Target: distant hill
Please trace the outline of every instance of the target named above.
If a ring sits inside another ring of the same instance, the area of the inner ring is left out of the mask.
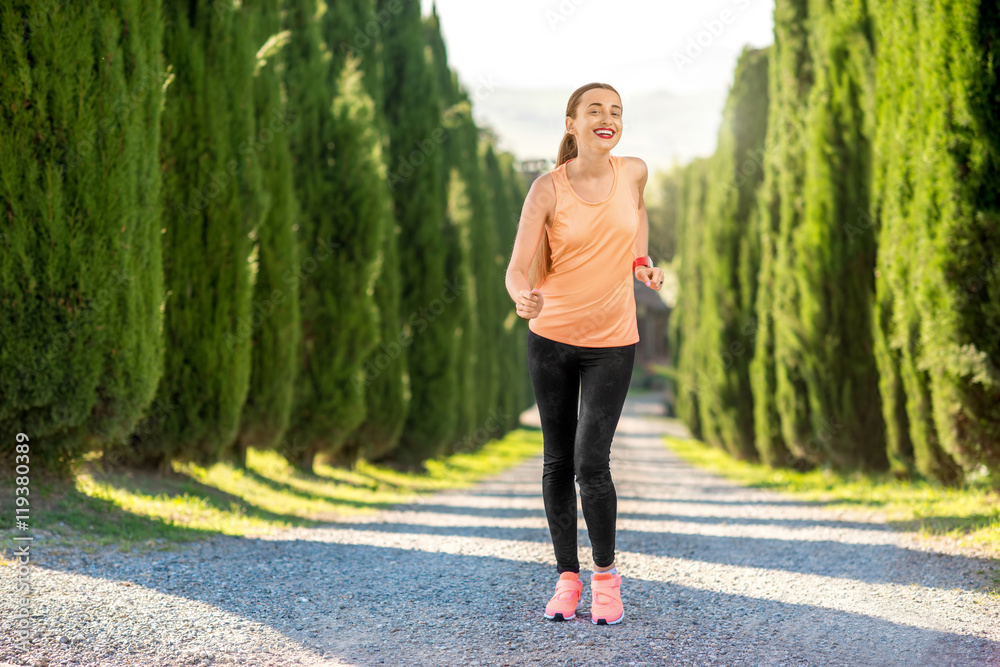
[[[723,108],[728,89],[691,95],[678,95],[665,91],[634,94],[623,99],[624,132],[614,154],[638,156],[645,160],[652,171],[668,168],[674,160],[683,164],[695,157],[711,155],[714,151]],[[474,114],[479,124],[490,128],[498,135],[501,148],[508,150],[521,160],[546,159],[554,163],[558,146],[564,132],[565,106],[571,91],[527,89],[495,88],[491,93],[484,92],[473,102]]]

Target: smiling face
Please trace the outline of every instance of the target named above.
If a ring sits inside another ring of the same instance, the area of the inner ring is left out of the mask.
[[[566,130],[576,136],[578,147],[590,146],[599,151],[609,151],[617,145],[622,131],[622,112],[621,99],[614,91],[601,88],[594,88],[584,93],[573,117],[566,117]]]

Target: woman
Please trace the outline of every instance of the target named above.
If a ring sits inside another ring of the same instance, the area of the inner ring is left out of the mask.
[[[610,155],[622,133],[622,101],[612,86],[594,82],[578,89],[569,98],[557,168],[535,179],[525,200],[505,283],[519,316],[530,321],[527,336],[528,365],[543,430],[544,456],[542,483],[545,509],[559,574],[556,590],[545,610],[546,619],[572,620],[582,592],[577,546],[576,480],[580,486],[581,504],[593,550],[591,621],[596,624],[618,624],[624,615],[614,554],[617,499],[609,467],[610,447],[630,383],[638,334],[632,274],[652,289],[661,289],[663,272],[651,266],[647,255],[648,227],[643,196],[648,171],[642,159]]]

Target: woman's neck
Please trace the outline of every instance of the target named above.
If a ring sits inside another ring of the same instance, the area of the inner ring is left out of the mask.
[[[582,151],[571,160],[575,163],[573,169],[576,174],[586,178],[596,178],[606,173],[609,167],[610,152],[606,151],[596,152],[586,151]]]

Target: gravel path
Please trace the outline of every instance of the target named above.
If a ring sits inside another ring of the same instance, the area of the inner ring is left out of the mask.
[[[47,560],[41,544],[35,547],[36,564],[30,570],[33,642],[24,655],[12,647],[14,567],[0,567],[0,665],[269,665],[763,665],[1000,666],[1000,601],[983,593],[985,561],[930,551],[912,537],[872,521],[849,520],[823,507],[740,486],[684,464],[662,445],[661,434],[684,432],[677,422],[660,417],[654,396],[628,400],[613,449],[613,472],[619,496],[618,557],[627,616],[620,626],[593,626],[585,612],[572,622],[553,623],[540,616],[556,578],[540,492],[540,461],[536,459],[467,491],[440,493],[392,510],[311,529],[296,528],[262,539],[215,537],[176,551],[127,556],[110,551]],[[581,514],[581,563],[589,563],[590,553]],[[590,607],[588,581],[580,610]]]

